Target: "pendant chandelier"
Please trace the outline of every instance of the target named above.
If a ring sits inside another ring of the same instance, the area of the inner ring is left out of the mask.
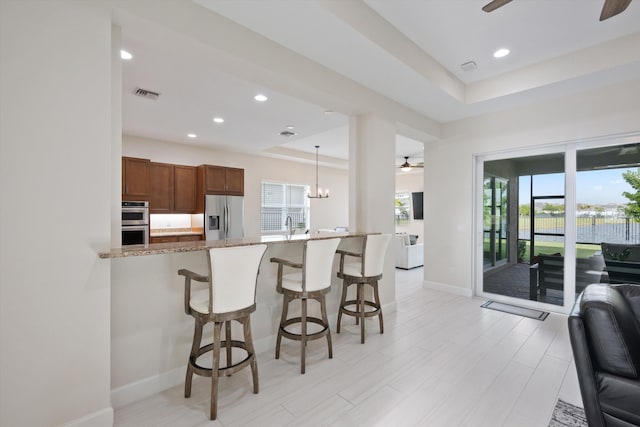
[[[327,188],[324,195],[319,187],[318,180],[318,150],[319,146],[317,145],[315,146],[316,152],[316,183],[315,190],[316,192],[314,196],[310,193],[308,194],[308,198],[315,199],[328,198],[329,196],[329,191]]]

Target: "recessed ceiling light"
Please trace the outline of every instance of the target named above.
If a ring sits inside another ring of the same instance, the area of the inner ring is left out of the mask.
[[[224,122],[224,119],[220,117],[214,117],[213,120],[215,123],[219,123],[219,124]]]
[[[287,124],[286,129],[291,130],[293,130],[295,127],[292,125],[288,125]]]
[[[189,133],[186,135],[190,138],[196,138],[197,136],[197,135],[192,133]]]
[[[263,102],[267,101],[268,97],[262,94],[258,94],[254,96],[254,98],[256,101]]]
[[[510,53],[509,49],[503,48],[501,48],[494,52],[493,56],[496,58],[501,58],[506,56]]]
[[[120,50],[120,53],[121,59],[128,60],[132,59],[133,55],[129,52],[125,50]]]

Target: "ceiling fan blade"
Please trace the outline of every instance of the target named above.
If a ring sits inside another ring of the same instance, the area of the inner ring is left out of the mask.
[[[605,20],[622,12],[627,8],[631,1],[632,0],[605,0],[599,20],[601,21]]]
[[[420,162],[412,164],[408,162],[409,157],[408,156],[404,156],[404,160],[405,159],[404,163],[397,167],[404,171],[408,171],[415,168],[424,168],[424,162]]]
[[[483,11],[488,12],[494,11],[496,9],[503,6],[512,1],[513,0],[493,0],[487,4],[483,7],[482,8]]]

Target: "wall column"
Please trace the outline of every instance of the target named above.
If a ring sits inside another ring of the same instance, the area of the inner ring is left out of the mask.
[[[349,230],[354,231],[378,232],[394,234],[395,166],[395,148],[396,128],[394,123],[373,115],[350,116],[349,129]],[[391,303],[395,306],[395,266],[393,240],[388,249],[380,291],[383,304]]]
[[[0,180],[9,190],[3,192],[0,207],[0,367],[0,426],[57,426],[61,425],[105,427],[114,425],[110,400],[110,261],[98,259],[98,253],[111,245],[111,195],[112,114],[120,114],[119,106],[112,109],[111,74],[111,10],[104,1],[2,1],[0,8]]]

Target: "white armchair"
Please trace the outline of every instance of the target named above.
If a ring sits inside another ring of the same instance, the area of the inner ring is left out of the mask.
[[[424,265],[424,243],[419,243],[412,245],[410,243],[410,238],[408,234],[397,234],[395,237],[395,248],[396,268],[406,269],[410,269],[422,266]]]

